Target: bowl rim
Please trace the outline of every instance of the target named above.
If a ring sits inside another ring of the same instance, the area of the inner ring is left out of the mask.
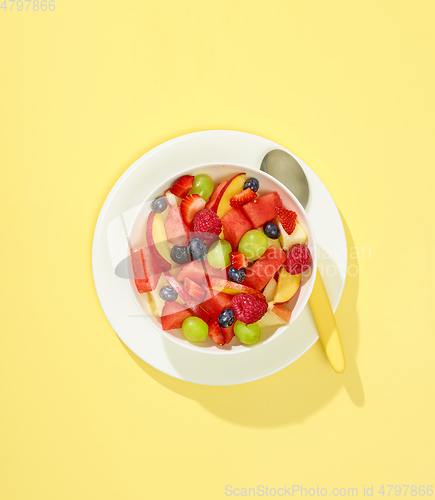
[[[295,204],[297,208],[304,216],[306,220],[308,228],[304,225],[303,229],[309,234],[310,248],[312,259],[312,273],[305,285],[309,287],[305,302],[300,309],[299,313],[292,321],[296,320],[308,304],[314,285],[317,267],[317,247],[314,231],[307,213],[295,195],[283,184],[279,180],[268,173],[241,163],[225,162],[204,163],[193,165],[174,174],[163,181],[154,188],[137,208],[128,232],[128,242],[133,229],[136,225],[139,216],[143,209],[144,205],[158,197],[158,193],[162,193],[169,189],[175,180],[185,175],[191,175],[192,170],[205,169],[216,167],[225,168],[226,166],[238,169],[241,169],[241,173],[251,173],[253,177],[258,175],[267,177],[280,187],[292,200]],[[149,319],[148,315],[137,299],[137,293],[134,283],[134,279],[129,279],[129,287],[135,303],[143,315],[151,326],[166,338],[178,345],[192,351],[215,355],[241,354],[249,352],[252,349],[258,349],[265,345],[270,343],[280,335],[291,328],[291,324],[278,327],[274,333],[265,341],[251,345],[242,345],[247,349],[242,351],[208,348],[204,348],[201,343],[193,343],[187,340],[180,342],[178,338],[158,327]],[[129,248],[127,244],[126,250],[129,252]]]

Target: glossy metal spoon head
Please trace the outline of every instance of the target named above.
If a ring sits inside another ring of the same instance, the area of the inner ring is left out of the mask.
[[[302,168],[295,158],[283,150],[276,149],[267,153],[263,159],[260,168],[263,171],[268,173],[277,179],[289,189],[296,197],[304,208],[307,206],[309,198],[309,188],[306,176]]]

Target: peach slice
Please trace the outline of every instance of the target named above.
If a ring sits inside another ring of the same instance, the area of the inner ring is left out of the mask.
[[[160,255],[168,262],[171,263],[170,252],[168,243],[166,237],[166,233],[164,225],[164,220],[162,214],[156,213],[152,222],[152,239],[155,246]]]
[[[278,316],[287,323],[289,323],[291,318],[291,310],[290,310],[283,304],[274,304],[271,310],[272,313]]]
[[[274,304],[279,304],[284,303],[291,299],[295,295],[299,288],[301,281],[301,274],[292,275],[286,271],[285,267],[281,267],[279,274],[278,283],[276,288],[275,295],[273,301]]]
[[[241,293],[246,293],[254,296],[260,299],[265,300],[265,296],[260,292],[250,287],[245,286],[242,284],[220,279],[212,278],[210,280],[210,285],[212,289],[221,292],[232,295],[235,295]]]
[[[246,173],[240,173],[231,178],[226,186],[223,188],[219,194],[220,199],[217,204],[217,215],[221,218],[232,208],[230,204],[230,199],[236,194],[242,192],[246,177]]]
[[[277,281],[273,278],[272,277],[266,286],[263,291],[263,295],[265,296],[267,302],[269,302],[273,301],[277,285]]]

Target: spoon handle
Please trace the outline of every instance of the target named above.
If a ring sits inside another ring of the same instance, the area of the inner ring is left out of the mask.
[[[338,330],[335,319],[323,281],[318,270],[317,270],[315,282],[309,301],[313,316],[316,324],[320,339],[324,348],[327,357],[333,369],[340,374],[344,372],[345,368],[345,361],[344,354]]]

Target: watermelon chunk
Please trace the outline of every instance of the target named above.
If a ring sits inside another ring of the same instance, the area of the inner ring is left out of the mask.
[[[186,309],[181,305],[176,302],[166,302],[163,308],[162,313],[161,322],[162,320],[162,329],[165,331],[181,328],[183,321],[187,318],[194,315],[189,309]]]
[[[261,291],[275,274],[278,269],[283,265],[287,258],[286,253],[280,248],[271,245],[262,256],[254,264],[251,268],[247,269],[246,277],[243,283],[244,286],[248,286],[257,290]]]
[[[185,224],[182,218],[180,208],[178,205],[175,205],[170,208],[168,215],[164,223],[167,241],[175,245],[183,246],[187,245],[189,237],[189,229]]]
[[[148,247],[141,247],[139,248],[132,248],[130,252],[134,278],[136,287],[139,293],[143,293],[151,291],[155,289],[161,273],[161,268],[154,260]]]
[[[277,216],[275,209],[275,206],[279,206],[277,202],[282,205],[282,201],[278,194],[274,192],[258,198],[248,203],[240,208],[255,229],[272,220]]]
[[[187,277],[185,279],[184,290],[194,299],[199,303],[203,300],[206,293],[206,290],[196,283]]]
[[[232,296],[222,292],[213,296],[209,299],[205,301],[200,306],[210,315],[212,319],[216,320],[223,309],[227,308],[231,308]]]
[[[222,222],[224,237],[231,245],[233,251],[237,251],[240,240],[245,233],[252,228],[252,224],[245,216],[240,209],[236,208],[231,208],[222,218]]]

